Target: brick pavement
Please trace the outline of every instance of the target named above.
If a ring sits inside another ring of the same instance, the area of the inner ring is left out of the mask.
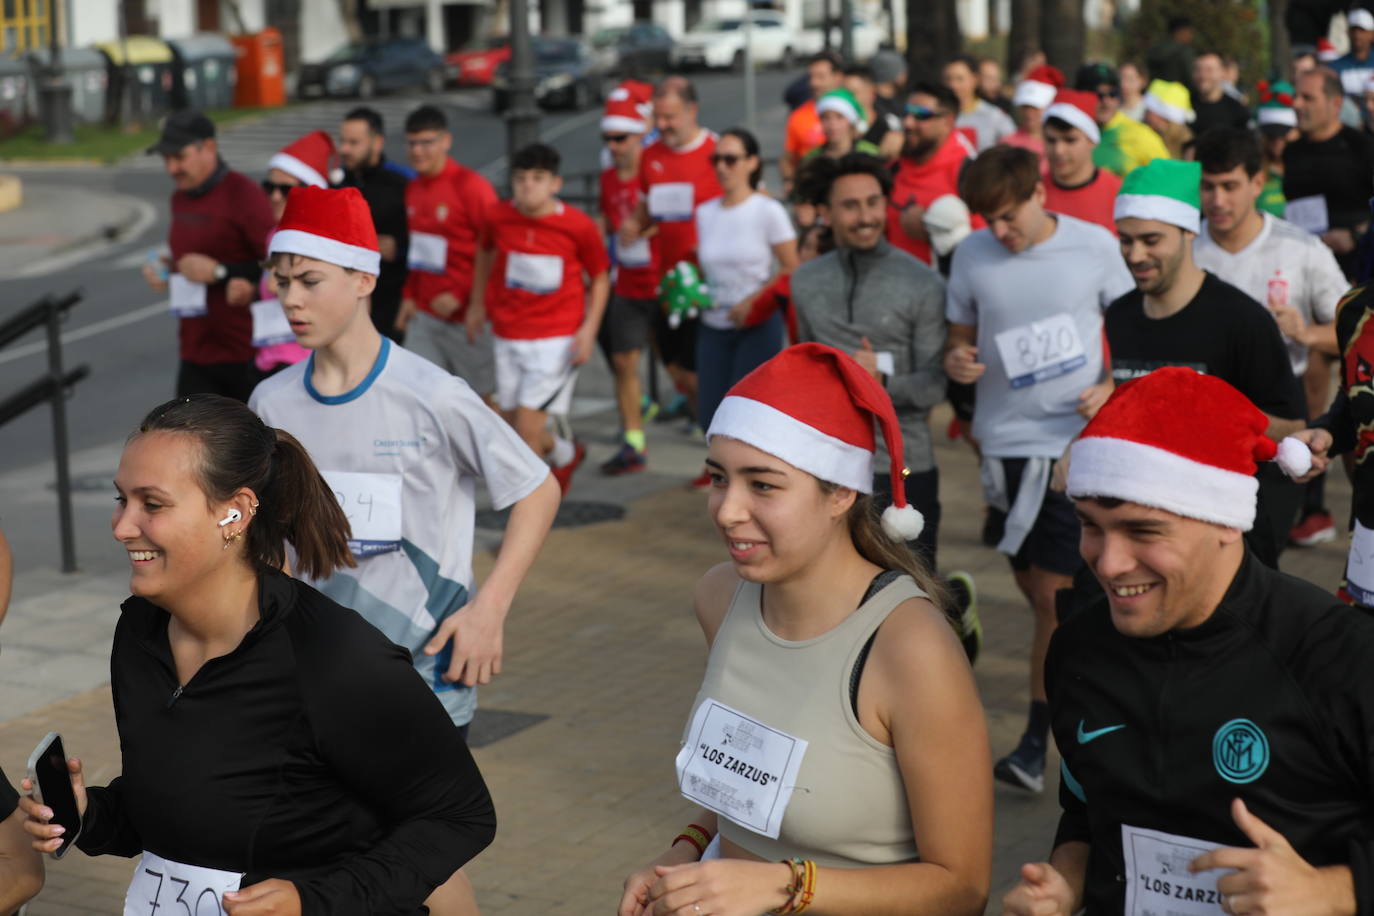
[[[482,696],[483,709],[543,715],[549,718],[475,752],[495,797],[500,825],[496,842],[470,868],[485,912],[507,916],[612,913],[624,875],[652,856],[681,828],[688,807],[674,792],[672,763],[684,719],[700,678],[705,652],[688,604],[692,585],[701,572],[724,557],[707,522],[703,496],[672,487],[636,498],[623,521],[554,532],[522,591],[508,625],[505,672]],[[940,548],[943,566],[969,569],[977,579],[986,635],[985,651],[976,668],[995,754],[1012,746],[1023,723],[1026,698],[1024,650],[1031,622],[1000,557],[977,542],[982,510],[976,471],[966,448],[937,436],[944,509]],[[39,736],[56,727],[86,760],[90,780],[97,785],[115,775],[119,762],[107,687],[100,686],[0,723],[0,762],[13,777]],[[132,863],[77,854],[49,865],[48,887],[28,911],[33,916],[118,912]],[[1044,854],[1053,834],[1056,810],[1054,786],[1037,798],[998,789],[992,913],[1002,889],[1015,880],[1018,863]],[[1285,568],[1329,586],[1340,575],[1344,546],[1339,543],[1286,554]],[[0,688],[7,691],[19,681],[9,647],[0,658]],[[1330,505],[1346,506],[1350,489],[1338,471],[1328,488]],[[54,591],[49,599],[54,620],[73,599]],[[948,415],[938,412],[931,425],[942,431]],[[491,561],[485,556],[478,561],[479,576]]]

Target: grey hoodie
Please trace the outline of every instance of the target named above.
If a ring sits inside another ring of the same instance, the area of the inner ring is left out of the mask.
[[[904,439],[905,465],[913,472],[927,471],[935,466],[927,417],[930,409],[945,398],[946,380],[942,365],[946,335],[945,284],[940,275],[914,257],[882,240],[872,250],[837,249],[798,266],[790,284],[801,339],[829,345],[853,354],[866,336],[874,351],[892,353],[893,371],[884,384],[893,402]],[[886,468],[885,449],[880,447],[874,468],[880,473]]]

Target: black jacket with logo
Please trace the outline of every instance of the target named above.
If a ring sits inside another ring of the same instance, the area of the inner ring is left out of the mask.
[[[178,682],[167,636],[169,614],[137,596],[124,603],[112,646],[111,678],[123,773],[106,788],[92,788],[78,846],[89,854],[137,855],[145,849],[179,863],[245,873],[243,887],[270,878],[292,879],[300,894],[303,914],[417,914],[431,891],[492,841],[496,823],[488,790],[456,726],[412,665],[408,654],[361,617],[296,580],[274,572],[260,579],[260,620],[230,654],[209,660],[184,686]]]
[[[1085,887],[1088,914],[1122,913],[1125,899],[1122,824],[1238,847],[1254,846],[1231,820],[1230,801],[1239,796],[1254,815],[1284,835],[1302,857],[1315,866],[1344,864],[1352,868],[1359,914],[1374,912],[1374,619],[1304,581],[1267,568],[1248,553],[1220,606],[1202,625],[1152,638],[1125,637],[1114,627],[1105,596],[1066,620],[1052,638],[1045,673],[1055,738],[1063,760],[1060,782],[1061,818],[1055,844],[1084,840],[1091,848]]]

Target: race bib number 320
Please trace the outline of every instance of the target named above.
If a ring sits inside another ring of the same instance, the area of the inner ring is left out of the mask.
[[[1221,896],[1216,889],[1217,880],[1231,870],[1215,869],[1195,874],[1189,872],[1188,865],[1199,856],[1220,847],[1216,843],[1123,824],[1121,828],[1126,882],[1125,916],[1217,916],[1222,913]]]
[[[123,915],[131,916],[223,916],[222,897],[225,892],[240,890],[242,874],[174,862],[145,851],[137,865],[126,895]]]
[[[1088,360],[1072,315],[1061,313],[1045,319],[1000,332],[995,335],[995,342],[1012,389],[1018,389],[1061,376],[1084,366]]]
[[[705,699],[696,710],[687,739],[676,760],[679,789],[685,797],[754,832],[777,839],[808,742],[768,726],[715,700]]]

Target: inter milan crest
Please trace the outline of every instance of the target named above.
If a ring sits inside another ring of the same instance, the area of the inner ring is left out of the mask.
[[[1218,729],[1213,740],[1213,761],[1218,774],[1228,781],[1237,784],[1247,784],[1257,779],[1266,771],[1269,760],[1269,743],[1261,729],[1250,720],[1239,718],[1227,722]]]

